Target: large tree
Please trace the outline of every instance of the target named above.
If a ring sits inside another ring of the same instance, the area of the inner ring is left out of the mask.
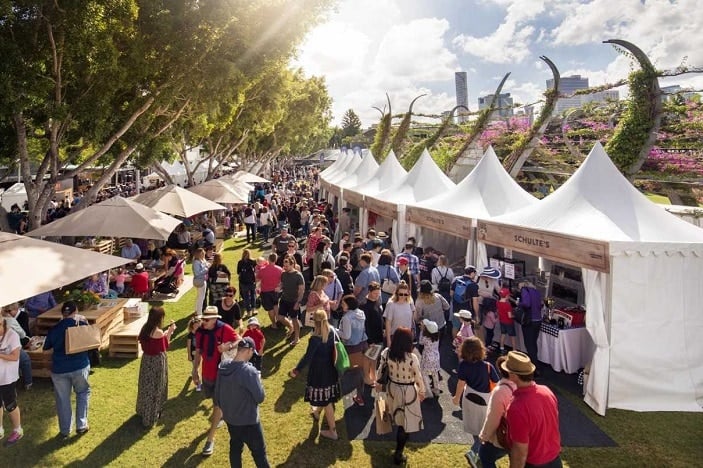
[[[342,128],[342,135],[346,137],[354,136],[360,133],[362,125],[362,123],[360,119],[353,109],[348,109],[344,114],[341,122]]]
[[[244,89],[270,65],[288,59],[305,32],[318,19],[330,0],[276,0],[265,2],[254,0],[77,0],[69,2],[49,0],[0,1],[0,51],[4,59],[0,74],[0,120],[3,158],[10,160],[19,158],[34,226],[39,224],[61,170],[67,163],[78,163],[78,168],[63,175],[69,177],[99,161],[110,166],[84,199],[88,202],[121,165],[138,150],[142,159],[163,154],[165,133],[186,114]]]

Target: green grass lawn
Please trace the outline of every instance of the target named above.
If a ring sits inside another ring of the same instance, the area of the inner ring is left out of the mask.
[[[167,317],[176,320],[179,329],[169,351],[169,399],[163,416],[155,428],[146,431],[134,414],[139,360],[106,359],[91,377],[92,393],[89,412],[90,432],[79,438],[74,435],[67,443],[54,440],[58,430],[51,387],[49,380],[37,379],[31,392],[20,391],[19,398],[25,436],[15,447],[0,447],[0,467],[68,466],[83,467],[116,466],[126,467],[149,466],[226,466],[228,462],[228,435],[225,427],[218,431],[214,456],[207,458],[200,457],[212,404],[195,391],[189,381],[190,369],[185,348],[186,323],[193,309],[195,294],[193,289],[177,304],[166,303]],[[334,441],[319,438],[312,428],[307,406],[302,399],[305,378],[290,380],[287,375],[305,351],[306,339],[295,348],[287,347],[282,333],[264,328],[268,345],[264,358],[264,383],[267,398],[260,408],[270,463],[274,466],[306,467],[339,466],[367,467],[389,466],[393,443],[347,441],[341,406],[337,412],[340,440]],[[568,467],[682,467],[699,466],[703,457],[703,413],[637,413],[610,409],[606,418],[598,417],[579,399],[569,395],[590,418],[616,441],[619,448],[565,448],[562,455]],[[463,456],[467,445],[411,444],[408,449],[409,467],[467,466]],[[242,242],[230,240],[225,243],[224,262],[234,271],[241,252]],[[258,315],[264,327],[270,322],[264,312]],[[244,466],[254,466],[246,449]],[[9,420],[5,417],[5,431],[9,434]],[[505,458],[500,466],[508,466]]]

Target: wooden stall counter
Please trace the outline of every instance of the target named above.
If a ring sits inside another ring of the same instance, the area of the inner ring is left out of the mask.
[[[107,348],[109,344],[109,335],[123,324],[123,309],[128,300],[119,298],[121,299],[103,299],[96,309],[92,309],[76,312],[84,317],[91,324],[96,325],[100,328],[102,340],[102,344],[101,349]],[[46,335],[49,329],[62,319],[61,308],[63,304],[62,302],[55,307],[40,315],[37,319],[36,326],[38,335]]]

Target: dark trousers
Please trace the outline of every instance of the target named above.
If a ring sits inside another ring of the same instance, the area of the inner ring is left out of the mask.
[[[256,240],[256,225],[251,223],[245,223],[246,232],[247,244]]]
[[[562,468],[563,466],[560,456],[558,456],[558,457],[548,463],[537,465],[526,463],[525,467],[528,468]]]
[[[507,451],[488,442],[481,444],[478,453],[481,463],[482,468],[495,468],[496,466],[495,462],[499,459],[507,455]]]
[[[248,447],[251,452],[257,468],[269,468],[269,464],[266,456],[266,447],[261,424],[259,423],[252,425],[238,426],[234,426],[228,423],[228,428],[230,435],[230,463],[231,467],[242,467],[242,455],[244,444]]]
[[[240,294],[243,300],[244,304],[244,309],[247,311],[251,311],[256,309],[256,292],[255,294],[256,287],[255,283],[249,284],[239,283],[240,290]]]
[[[537,348],[537,344],[538,338],[540,331],[541,322],[534,321],[527,325],[522,325],[523,336],[526,349],[529,357],[533,364],[538,365]]]

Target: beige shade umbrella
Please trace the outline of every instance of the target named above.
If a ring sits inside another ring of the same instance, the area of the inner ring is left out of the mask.
[[[31,231],[27,235],[34,237],[51,236],[93,236],[122,237],[167,240],[169,236],[182,221],[136,202],[117,196],[109,199],[76,212]]]
[[[218,179],[213,179],[189,188],[188,190],[217,203],[243,204],[248,203],[248,195],[237,190],[228,183]]]
[[[182,217],[189,217],[206,211],[225,210],[226,208],[210,200],[195,193],[172,184],[165,187],[150,191],[145,192],[139,195],[130,198],[130,200],[149,207],[161,212]]]
[[[130,259],[101,254],[93,251],[8,233],[0,232],[0,303],[0,307],[74,282],[100,272],[126,264]]]
[[[239,171],[229,176],[234,180],[240,180],[244,182],[251,183],[269,183],[269,180],[247,171]]]

